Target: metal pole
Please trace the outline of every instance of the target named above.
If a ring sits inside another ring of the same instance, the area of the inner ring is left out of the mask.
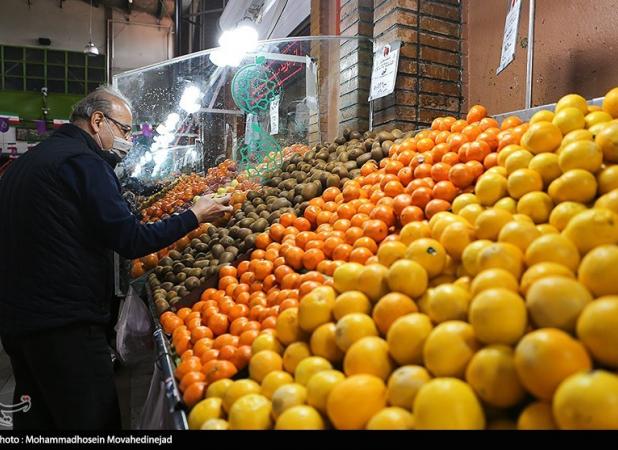
[[[525,108],[527,109],[532,107],[533,70],[534,46],[534,35],[535,13],[535,0],[529,0],[529,14],[528,31],[527,54],[526,81]]]
[[[175,55],[176,57],[180,56],[182,51],[181,47],[182,35],[182,0],[176,0],[175,3],[174,17],[175,25]]]

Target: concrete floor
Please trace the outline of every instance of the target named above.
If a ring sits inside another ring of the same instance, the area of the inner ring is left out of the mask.
[[[141,362],[131,367],[119,367],[116,372],[116,381],[122,418],[123,429],[137,429],[148,392],[154,368],[154,352]],[[0,403],[6,405],[12,403],[12,399],[15,382],[8,356],[0,345]],[[0,431],[12,429],[9,427],[3,426],[0,421]]]

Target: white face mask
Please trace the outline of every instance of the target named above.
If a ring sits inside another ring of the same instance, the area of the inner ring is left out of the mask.
[[[126,157],[128,153],[131,149],[133,145],[131,141],[115,136],[106,117],[105,121],[109,131],[113,137],[113,142],[111,148],[107,149],[103,148],[102,142],[97,133],[97,137],[99,138],[99,143],[102,149],[109,151],[113,153],[122,160]]]

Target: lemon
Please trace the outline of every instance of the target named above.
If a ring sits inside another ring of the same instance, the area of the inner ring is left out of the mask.
[[[389,378],[387,385],[387,399],[390,405],[399,407],[411,410],[416,396],[421,387],[426,383],[431,380],[431,376],[424,367],[415,365],[405,365],[396,369]]]
[[[350,313],[341,318],[336,324],[335,334],[336,340],[336,345],[343,351],[347,351],[352,344],[363,337],[368,336],[378,336],[378,331],[372,318],[365,314],[357,313]]]
[[[614,163],[618,163],[618,123],[612,120],[612,122],[595,125],[595,127],[601,127],[601,130],[596,134],[595,141],[603,153],[603,158],[605,162]]]
[[[331,370],[332,366],[330,362],[323,357],[315,356],[310,356],[300,361],[294,371],[295,382],[305,386],[309,380],[314,374],[324,370]]]
[[[271,402],[265,397],[259,394],[248,394],[237,400],[232,406],[229,413],[229,421],[230,429],[235,430],[246,429],[250,430],[261,429],[270,429],[272,425],[271,417],[272,407]]]
[[[498,174],[486,172],[478,178],[475,188],[475,193],[481,205],[486,206],[490,206],[494,204],[499,200],[507,195],[507,181],[505,177]],[[470,207],[472,205],[468,205],[465,209]]]
[[[498,241],[512,244],[518,247],[523,252],[525,252],[528,246],[537,238],[541,235],[540,231],[536,228],[532,222],[523,222],[511,221],[502,228],[498,236]]]
[[[513,275],[513,274],[503,269],[498,268],[488,269],[481,272],[473,279],[471,286],[471,292],[474,297],[481,292],[488,289],[501,288],[510,290],[514,292],[518,292],[519,288],[518,280]]]
[[[493,243],[480,251],[477,257],[477,263],[480,271],[492,268],[499,268],[507,270],[517,278],[519,278],[521,274],[523,263],[523,253],[519,248],[512,244],[503,242]]]
[[[439,323],[451,320],[465,320],[467,316],[471,295],[467,290],[459,286],[453,284],[447,283],[428,290],[426,295],[425,302],[426,313],[434,323]]]
[[[612,116],[604,111],[593,111],[586,114],[585,118],[586,128],[589,128],[597,124],[602,123],[608,122],[612,120]]]
[[[583,140],[581,141],[576,141],[562,148],[559,157],[559,163],[560,169],[564,172],[573,169],[583,169],[591,172],[595,172],[599,170],[601,166],[603,158],[603,155],[599,147],[594,142]]]
[[[420,296],[426,290],[428,281],[427,273],[421,264],[408,259],[396,261],[389,269],[387,276],[387,283],[391,290],[405,294],[412,298]]]
[[[615,189],[603,195],[597,199],[594,205],[596,207],[605,208],[611,210],[615,213],[618,213],[618,189]]]
[[[560,149],[561,149],[573,142],[583,140],[590,141],[594,141],[594,136],[590,131],[586,130],[574,130],[565,135],[562,140]]]
[[[555,262],[540,262],[530,266],[522,276],[520,284],[520,291],[523,295],[527,295],[527,292],[531,285],[540,279],[548,277],[557,276],[565,277],[575,279],[575,275],[570,269],[563,265]]]
[[[574,107],[581,111],[582,114],[586,114],[588,111],[588,106],[585,98],[580,95],[576,94],[569,94],[562,97],[557,103],[555,109],[556,112],[568,107]]]
[[[586,126],[585,115],[586,112],[583,112],[579,109],[575,107],[564,107],[556,112],[554,117],[551,123],[559,128],[563,135],[578,129],[582,129]]]
[[[559,147],[562,139],[562,132],[554,123],[556,118],[554,117],[554,122],[540,121],[532,124],[523,135],[521,139],[521,145],[526,149],[535,154],[546,152],[553,152]]]
[[[239,380],[236,380],[227,390],[222,400],[223,409],[227,412],[229,412],[234,403],[240,398],[249,394],[257,394],[261,393],[261,388],[259,384],[252,380],[248,379],[243,379]]]
[[[518,145],[513,144],[509,144],[500,150],[498,154],[498,165],[501,167],[505,167],[506,161],[507,158],[514,152],[520,150],[525,150],[524,148]]]
[[[549,186],[548,193],[552,200],[557,203],[568,201],[572,201],[582,203],[587,203],[594,199],[597,191],[597,182],[595,176],[588,171],[581,169],[574,169],[566,172],[561,176],[553,181]]]
[[[272,395],[276,389],[286,384],[290,384],[294,382],[292,375],[286,372],[282,371],[274,371],[266,375],[262,381],[261,388],[259,393],[270,399],[272,398]]]
[[[614,119],[618,117],[618,88],[614,88],[607,92],[603,101],[602,106],[602,110],[606,112],[611,115]]]
[[[582,341],[595,360],[603,364],[614,368],[618,368],[618,296],[604,296],[586,305],[578,319],[576,329],[579,340]]]
[[[312,407],[304,405],[297,405],[285,410],[279,417],[276,422],[275,427],[276,430],[320,430],[324,429],[324,421],[318,412]]]
[[[466,219],[466,221],[473,224],[480,213],[484,211],[484,207],[479,204],[473,204],[463,207],[459,212],[460,216]]]
[[[345,379],[345,375],[341,372],[337,370],[324,370],[313,375],[309,380],[306,387],[307,391],[307,404],[315,408],[320,412],[325,413],[328,396],[334,387]]]
[[[506,158],[505,167],[507,176],[511,174],[518,169],[527,168],[534,155],[526,150],[517,150],[510,155]]]
[[[334,289],[329,286],[321,286],[314,289],[301,299],[298,312],[298,323],[302,331],[311,332],[321,325],[327,323],[332,320],[332,312],[334,307],[336,295]]]
[[[491,208],[484,211],[476,218],[475,224],[475,234],[477,238],[496,241],[500,231],[504,225],[512,220],[512,214],[502,209]]]
[[[535,191],[541,191],[543,187],[543,179],[539,173],[531,169],[525,168],[514,170],[508,177],[507,182],[507,188],[510,196],[515,199],[518,199],[527,193]]]
[[[414,426],[414,419],[411,413],[402,408],[396,407],[389,407],[381,410],[372,417],[367,424],[366,429],[369,430],[411,430]]]
[[[553,120],[554,116],[554,112],[553,112],[549,110],[542,110],[538,111],[530,118],[529,123],[531,124],[542,121],[550,122]]]
[[[437,378],[423,385],[416,396],[413,408],[415,424],[415,429],[485,429],[485,420],[483,410],[471,387],[462,381],[454,378]]]
[[[424,268],[430,278],[431,278],[441,273],[445,266],[446,260],[446,251],[441,243],[434,239],[426,238],[422,238],[413,242],[409,245],[405,255],[406,259],[417,262],[419,264]]]
[[[498,201],[494,204],[493,208],[502,209],[512,214],[516,214],[517,201],[514,199],[510,197],[504,197]]]
[[[537,230],[543,235],[548,234],[559,234],[559,232],[553,225],[547,224],[540,224],[536,226]]]
[[[408,245],[415,240],[420,238],[427,237],[431,237],[431,229],[426,221],[420,221],[416,222],[412,222],[405,225],[402,229],[400,233],[400,240],[403,244]],[[436,217],[439,213],[432,217],[432,219]]]
[[[579,268],[578,279],[594,296],[614,295],[618,294],[618,264],[618,246],[614,245],[604,245],[591,250],[583,259]]]
[[[203,423],[200,429],[203,430],[226,430],[230,429],[230,425],[229,424],[226,420],[222,419],[212,418],[214,419],[209,419]]]
[[[525,253],[525,261],[528,267],[541,262],[554,262],[563,265],[576,273],[580,260],[580,256],[577,248],[573,242],[559,234],[548,234],[539,237],[532,242]]]
[[[208,419],[217,419],[223,417],[222,404],[222,399],[217,397],[212,397],[200,401],[192,408],[188,417],[188,421],[189,429],[194,430],[200,429],[200,428]]]
[[[554,419],[551,404],[547,402],[536,401],[528,405],[521,413],[517,422],[517,429],[522,430],[552,430],[559,429]]]
[[[544,186],[548,186],[552,181],[562,175],[562,171],[559,165],[559,158],[557,154],[553,153],[541,153],[533,157],[528,164],[528,168],[535,171],[541,176]]]
[[[547,221],[554,205],[552,198],[548,194],[538,191],[525,193],[519,200],[517,206],[517,213],[529,216],[536,224],[548,222]]]
[[[575,244],[582,255],[594,248],[601,245],[618,243],[618,215],[608,209],[600,208],[595,208],[581,212],[574,216],[568,223],[563,232],[564,236],[569,239]]]
[[[272,396],[272,413],[275,419],[276,419],[288,409],[294,406],[305,404],[307,393],[305,386],[297,383],[290,383],[282,386],[275,390]]]
[[[484,290],[474,297],[470,306],[469,320],[479,341],[489,344],[514,344],[524,335],[527,325],[527,314],[525,302],[517,293],[502,288]]]
[[[560,231],[564,230],[571,219],[578,214],[588,209],[586,206],[580,203],[567,201],[559,204],[554,207],[549,218],[549,223]]]
[[[481,251],[493,243],[488,240],[477,240],[466,247],[462,254],[462,263],[464,268],[469,275],[474,276],[479,273],[478,256]]]
[[[310,348],[313,355],[322,357],[333,363],[337,363],[343,358],[343,354],[336,344],[336,325],[331,322],[319,326],[313,332],[310,339]]]
[[[374,336],[370,336],[359,339],[346,352],[343,365],[346,376],[362,374],[367,374],[376,376],[386,381],[394,368],[392,361],[389,356],[387,342],[381,338]]]
[[[600,193],[605,194],[613,190],[618,188],[618,165],[612,165],[602,169],[600,173],[598,173],[597,178]]]
[[[445,376],[462,377],[469,362],[472,357],[480,347],[480,345],[475,336],[473,327],[468,323],[461,321],[448,321],[440,324],[431,331],[425,343],[423,350],[423,356],[426,368],[435,376],[441,377]]]
[[[363,292],[357,291],[348,291],[337,296],[333,308],[333,315],[337,321],[346,315],[354,312],[366,314],[370,314],[371,310],[371,303],[368,297]]]
[[[364,267],[363,265],[356,263],[345,263],[338,267],[333,273],[334,287],[340,293],[351,290],[356,290],[358,281],[360,274]]]
[[[557,276],[539,279],[531,285],[526,294],[526,304],[532,320],[539,327],[557,328],[570,333],[574,332],[577,319],[586,305],[592,301],[592,296],[582,284],[572,278]]]
[[[431,321],[426,314],[418,313],[411,313],[398,318],[387,331],[387,342],[390,354],[397,363],[401,365],[410,364],[418,364],[422,363],[422,353],[425,342],[427,338],[433,329]]]
[[[466,370],[466,380],[482,400],[495,407],[504,408],[515,406],[525,397],[526,393],[519,380],[515,367],[513,349],[503,345],[491,345],[482,349],[473,356]]]
[[[454,222],[447,226],[441,236],[441,241],[440,241],[448,255],[453,259],[460,260],[464,250],[470,243],[474,241],[474,231],[473,227],[462,222]],[[444,273],[446,266],[445,262],[445,267],[442,272]]]
[[[386,281],[386,276],[389,269],[381,264],[372,264],[364,267],[359,276],[356,288],[368,296],[371,301],[375,302],[389,291]]]
[[[452,205],[452,209],[453,213],[457,214],[466,206],[473,204],[479,204],[478,198],[472,193],[464,193],[459,195],[453,200]]]
[[[283,367],[286,371],[293,374],[297,366],[303,359],[308,358],[311,354],[309,346],[304,342],[292,342],[286,349],[283,354]]]

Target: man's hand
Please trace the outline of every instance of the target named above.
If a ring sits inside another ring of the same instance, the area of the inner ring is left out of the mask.
[[[211,222],[219,218],[224,214],[233,210],[232,206],[227,206],[229,202],[229,196],[226,196],[215,199],[207,197],[201,197],[195,201],[194,205],[190,208],[197,218],[199,223]]]

